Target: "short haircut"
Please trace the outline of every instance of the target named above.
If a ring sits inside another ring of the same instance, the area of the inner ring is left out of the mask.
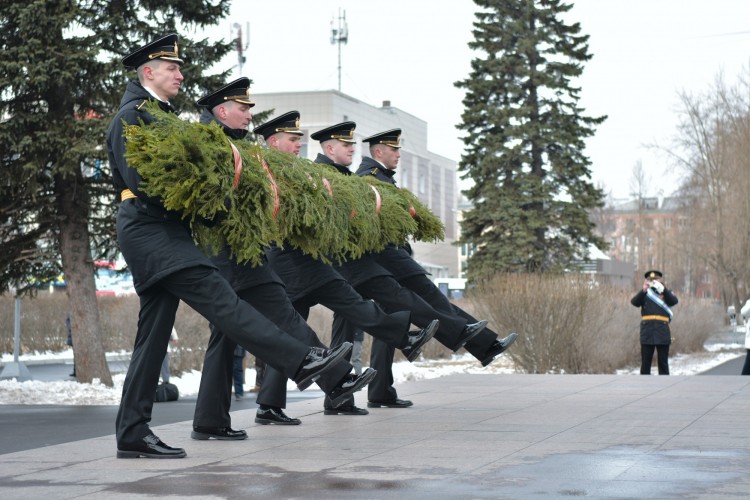
[[[139,82],[143,83],[145,79],[144,76],[144,69],[147,65],[153,69],[155,69],[159,67],[163,61],[159,59],[153,59],[155,60],[148,61],[137,68],[137,74]]]

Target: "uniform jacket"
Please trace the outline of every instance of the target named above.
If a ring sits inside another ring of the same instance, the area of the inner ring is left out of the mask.
[[[140,190],[141,177],[136,170],[128,165],[124,155],[125,146],[123,121],[128,124],[138,124],[139,120],[147,124],[153,122],[153,117],[139,108],[145,101],[153,100],[152,95],[136,81],[131,81],[127,87],[118,111],[107,131],[108,155],[118,200],[123,189],[129,189],[138,197],[121,202],[117,217],[117,232],[120,249],[132,273],[136,293],[141,293],[164,277],[182,269],[197,266],[215,267],[193,240],[187,223],[182,221],[179,213],[166,210],[159,199],[148,196]],[[167,112],[176,112],[169,104],[160,102],[159,106]]]
[[[404,246],[388,245],[383,252],[372,255],[377,263],[392,273],[397,280],[401,280],[420,275],[428,275],[430,274],[413,259],[410,245],[407,242]],[[396,182],[394,178],[395,170],[386,168],[381,164],[375,160],[369,157],[364,157],[356,175],[365,176],[371,175],[382,181],[395,185]]]
[[[671,343],[671,334],[668,322],[657,320],[642,320],[640,326],[640,343],[648,345],[667,345]],[[641,290],[631,299],[631,303],[635,306],[641,308],[641,317],[654,315],[663,316],[669,316],[664,310],[652,300],[647,298],[647,292]],[[666,304],[671,307],[677,304],[678,300],[671,290],[665,288],[661,297]]]
[[[387,269],[378,264],[373,255],[368,253],[357,259],[344,261],[343,263],[334,265],[334,268],[354,287],[371,279],[382,276],[394,276]],[[316,163],[328,165],[345,175],[352,175],[351,171],[346,167],[336,164],[329,157],[319,153],[314,162]]]
[[[369,157],[363,157],[362,162],[356,173],[356,175],[364,176],[371,175],[382,181],[395,185],[396,183],[395,179],[393,178],[396,173],[394,169],[388,169],[377,161]]]
[[[216,255],[210,259],[218,268],[220,272],[230,284],[236,293],[262,284],[273,283],[284,284],[278,275],[270,268],[264,255],[262,265],[254,266],[247,264],[239,264],[235,259],[231,259],[229,249],[227,245]],[[229,138],[236,140],[244,140],[248,133],[247,129],[232,129],[219,122],[208,109],[204,109],[200,117],[200,122],[204,124],[218,123]]]
[[[273,245],[266,249],[266,255],[273,269],[278,275],[286,286],[287,294],[292,302],[302,299],[313,290],[336,280],[343,280],[342,276],[331,266],[289,245],[283,246]]]

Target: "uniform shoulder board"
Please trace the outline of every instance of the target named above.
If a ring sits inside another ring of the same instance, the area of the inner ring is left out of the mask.
[[[139,112],[143,106],[148,102],[148,99],[144,99],[136,108]]]
[[[378,172],[378,168],[376,167],[372,169],[370,173],[371,175],[376,176]]]

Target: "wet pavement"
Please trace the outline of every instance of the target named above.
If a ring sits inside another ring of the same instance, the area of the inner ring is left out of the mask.
[[[399,396],[414,400],[416,406],[406,409],[372,409],[367,417],[323,416],[319,398],[290,403],[287,413],[302,418],[301,426],[261,426],[253,423],[255,408],[232,412],[234,426],[248,430],[248,441],[192,441],[190,420],[155,426],[154,430],[168,445],[185,447],[188,457],[179,460],[115,459],[115,436],[111,435],[0,455],[0,495],[4,498],[145,498],[149,497],[238,498],[265,496],[275,498],[604,498],[744,498],[750,494],[750,437],[744,430],[750,410],[750,377],[595,375],[455,375],[399,385]],[[367,394],[358,393],[357,402],[363,407]]]

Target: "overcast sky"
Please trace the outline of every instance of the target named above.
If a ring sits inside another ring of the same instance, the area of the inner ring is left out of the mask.
[[[345,10],[349,34],[347,43],[341,46],[342,72],[341,91],[375,106],[389,99],[392,105],[427,121],[429,150],[459,161],[463,146],[455,126],[460,122],[463,92],[452,85],[467,76],[473,54],[468,47],[476,8],[472,0],[381,0],[377,2],[346,2],[342,0],[286,0],[282,2],[235,0],[230,18],[209,35],[229,38],[232,23],[239,23],[244,31],[249,22],[249,43],[242,75],[253,79],[252,93],[334,89],[338,87],[338,47],[331,43],[331,21],[338,17],[339,7]],[[668,196],[674,189],[680,173],[668,169],[668,158],[648,144],[669,147],[676,132],[679,106],[678,92],[700,93],[708,90],[721,71],[729,82],[736,82],[746,70],[750,55],[750,0],[579,0],[568,17],[581,23],[583,33],[590,35],[589,47],[594,59],[588,62],[581,82],[582,105],[590,116],[608,114],[609,118],[588,142],[587,153],[592,160],[592,179],[617,197],[629,195],[633,166],[640,161],[653,182],[652,195],[660,189]],[[238,64],[235,53],[220,63],[224,69]],[[240,76],[237,66],[232,77]]]

